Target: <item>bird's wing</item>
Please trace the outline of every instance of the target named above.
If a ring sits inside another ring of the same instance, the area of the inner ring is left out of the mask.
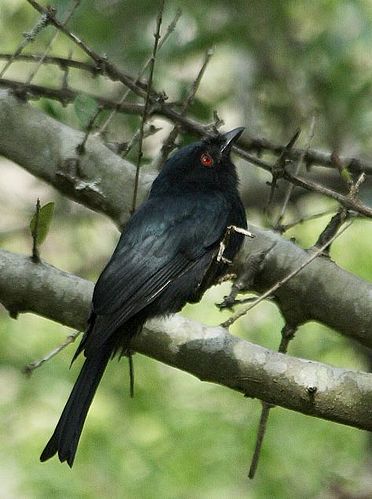
[[[150,303],[176,278],[193,267],[198,259],[213,248],[224,235],[229,213],[229,207],[223,196],[203,195],[197,198],[184,196],[179,201],[175,196],[168,199],[153,198],[147,201],[133,217],[125,230],[111,259],[96,284],[93,297],[93,312],[98,315],[117,314],[115,322],[122,322],[133,316]]]
[[[150,198],[135,214],[129,221],[110,260],[97,282],[94,291],[90,324],[75,354],[73,361],[83,349],[86,356],[90,356],[112,338],[117,330],[152,302],[176,279],[197,266],[203,279],[203,267],[207,271],[219,244],[223,237],[231,216],[231,207],[223,195],[201,193],[197,197],[185,195],[179,198],[175,196]],[[125,337],[120,340],[125,345]],[[190,294],[195,290],[190,289]]]

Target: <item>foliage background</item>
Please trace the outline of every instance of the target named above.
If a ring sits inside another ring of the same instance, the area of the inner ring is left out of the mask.
[[[136,395],[133,401],[128,398],[127,362],[111,363],[93,404],[72,471],[55,460],[41,465],[37,458],[65,402],[79,367],[68,368],[74,347],[69,348],[27,378],[20,370],[63,341],[70,330],[35,316],[23,315],[14,322],[0,307],[0,498],[68,497],[189,498],[339,497],[340,491],[365,492],[364,467],[368,458],[368,440],[363,432],[276,408],[272,413],[257,477],[252,483],[245,477],[253,448],[261,404],[220,387],[202,383],[184,373],[136,355]],[[298,126],[303,127],[304,145],[312,116],[316,115],[313,147],[361,157],[372,157],[372,112],[370,106],[372,75],[372,3],[367,0],[291,0],[248,0],[167,3],[165,26],[180,6],[183,13],[175,32],[160,53],[156,64],[155,85],[174,99],[182,98],[196,75],[206,49],[214,47],[214,53],[191,113],[207,122],[216,108],[228,127],[245,125],[248,133],[284,143]],[[41,256],[51,264],[95,280],[117,241],[117,231],[108,220],[64,198],[3,158],[0,162],[0,246],[16,252],[30,253],[31,243],[27,228],[38,195],[43,202],[56,201],[56,214]],[[83,0],[69,26],[88,43],[134,75],[151,52],[158,3],[149,1]],[[302,326],[289,350],[291,354],[343,367],[368,370],[366,356],[354,345],[319,324]],[[372,275],[370,252],[372,238],[366,221],[359,221],[333,245],[332,257],[345,268],[369,280]],[[276,350],[283,321],[274,306],[266,302],[250,312],[232,331],[250,340]],[[0,8],[0,52],[13,52],[21,39],[21,33],[32,28],[38,16],[24,0],[2,1]],[[214,306],[228,288],[212,288],[201,304],[186,307],[183,313],[212,325],[221,322],[222,316]],[[301,196],[286,214],[289,219],[335,206],[313,195]],[[312,245],[327,221],[326,217],[294,228],[288,235],[304,246]],[[71,85],[100,94],[119,95],[119,86],[94,79],[82,79],[78,72],[71,72]],[[80,126],[73,107],[41,100],[34,104],[74,127]],[[139,117],[116,117],[109,136],[113,140],[129,140],[139,123]],[[164,130],[147,140],[145,151],[148,163],[156,154],[170,124],[155,120]],[[59,86],[62,77],[58,69],[49,66],[41,71],[36,81]],[[266,225],[262,212],[262,199],[248,199],[250,219]],[[243,187],[255,176],[263,183],[269,178],[246,164],[240,166]],[[26,51],[40,53],[54,32],[48,27]],[[5,77],[23,80],[30,69],[25,63],[15,63]],[[72,47],[61,35],[54,45],[53,53],[66,57]],[[68,1],[52,1],[61,15],[68,7]],[[73,57],[82,57],[76,49]]]

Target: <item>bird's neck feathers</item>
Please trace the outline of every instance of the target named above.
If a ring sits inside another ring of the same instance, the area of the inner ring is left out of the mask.
[[[211,192],[215,191],[224,193],[233,196],[238,195],[238,188],[239,182],[235,165],[230,161],[212,170],[204,171],[200,168],[188,167],[190,168],[178,168],[166,163],[158,176],[153,183],[150,194],[150,197],[188,192]]]

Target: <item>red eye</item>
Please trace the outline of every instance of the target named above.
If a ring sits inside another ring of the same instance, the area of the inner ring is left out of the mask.
[[[202,165],[206,167],[210,167],[213,166],[214,162],[213,158],[207,153],[203,153],[200,158],[200,161]]]

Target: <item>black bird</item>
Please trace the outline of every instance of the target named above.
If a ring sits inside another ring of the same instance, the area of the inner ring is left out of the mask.
[[[57,453],[61,462],[65,461],[72,467],[78,443],[87,413],[109,359],[116,354],[121,355],[128,354],[131,339],[140,332],[146,319],[179,311],[188,302],[198,302],[206,290],[227,272],[228,265],[242,245],[244,234],[234,231],[225,239],[226,232],[229,225],[246,229],[246,219],[244,209],[238,193],[238,180],[235,167],[230,159],[231,147],[245,129],[237,128],[229,132],[205,139],[182,148],[167,161],[153,184],[148,198],[131,217],[122,234],[113,255],[95,285],[88,327],[74,356],[73,360],[83,351],[86,359],[53,434],[39,458],[44,462]],[[221,244],[223,240],[226,244],[221,258]]]

